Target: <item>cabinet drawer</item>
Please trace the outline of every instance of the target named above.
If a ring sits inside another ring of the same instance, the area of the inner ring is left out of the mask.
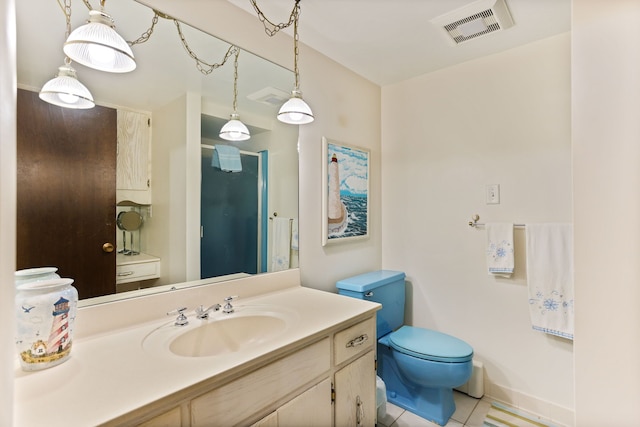
[[[330,340],[326,338],[248,374],[232,382],[192,400],[191,405],[191,427],[205,426],[209,427],[216,426],[226,427],[240,424],[251,415],[267,408],[276,401],[283,398],[293,392],[298,388],[330,370]]]
[[[334,356],[335,364],[337,365],[354,356],[364,352],[372,347],[376,341],[376,330],[375,317],[370,318],[335,334],[334,339]]]
[[[135,281],[151,279],[160,277],[160,261],[151,261],[147,262],[121,265],[116,266],[116,283],[125,283]]]

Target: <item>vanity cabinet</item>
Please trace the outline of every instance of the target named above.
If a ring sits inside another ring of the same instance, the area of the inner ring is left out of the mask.
[[[140,112],[125,110],[117,110],[117,141],[118,145],[117,156],[116,196],[118,201],[129,200],[145,205],[151,204],[151,118],[149,114]]]
[[[259,413],[266,410],[272,405],[285,399],[290,398],[291,394],[322,376],[328,377],[331,368],[330,357],[330,340],[326,338],[254,371],[226,385],[217,388],[196,398],[191,401],[191,427],[210,426],[226,426],[248,424],[253,414]],[[330,391],[324,399],[330,404]]]
[[[374,426],[376,422],[375,345],[375,314],[354,323],[346,322],[267,362],[258,363],[244,372],[228,378],[224,383],[211,379],[210,386],[204,381],[191,391],[187,390],[174,397],[170,396],[136,412],[112,421],[106,425],[139,425],[147,427],[172,426],[193,427],[242,425],[256,427],[319,427],[334,426],[339,427]]]

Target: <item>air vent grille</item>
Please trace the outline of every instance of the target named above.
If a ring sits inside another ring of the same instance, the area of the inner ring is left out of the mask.
[[[488,9],[472,16],[460,20],[449,24],[444,27],[456,43],[460,43],[501,29],[500,25],[495,18],[492,10]],[[469,34],[465,32],[465,28],[480,28],[480,31]]]
[[[431,22],[435,25],[442,27],[455,44],[460,44],[473,39],[498,31],[504,30],[515,25],[504,0],[479,0],[468,5],[433,19]]]

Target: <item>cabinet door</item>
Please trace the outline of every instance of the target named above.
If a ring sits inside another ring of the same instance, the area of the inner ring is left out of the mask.
[[[138,425],[138,427],[177,427],[181,426],[181,410],[179,406],[175,408]]]
[[[374,426],[376,422],[376,396],[375,363],[374,352],[370,351],[335,373],[335,427],[358,426]]]
[[[275,411],[270,414],[253,424],[249,427],[278,427],[278,413]]]
[[[331,383],[329,379],[326,379],[284,405],[278,409],[277,413],[278,417],[278,427],[325,427],[331,425]]]
[[[147,114],[133,111],[117,110],[118,134],[117,179],[118,200],[132,200],[141,204],[150,204],[151,138],[150,118]]]

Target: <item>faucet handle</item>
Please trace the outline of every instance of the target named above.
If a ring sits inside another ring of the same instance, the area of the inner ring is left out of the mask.
[[[209,317],[209,313],[211,312],[220,310],[221,306],[220,304],[215,304],[209,307],[210,308],[205,309],[203,305],[201,305],[194,310],[198,319],[206,319]]]
[[[177,326],[184,326],[188,324],[189,323],[187,318],[184,313],[187,309],[187,307],[183,307],[175,310],[173,310],[169,312],[167,312],[167,315],[173,315],[177,314],[178,315],[174,324]]]
[[[238,298],[238,296],[229,296],[225,298],[224,299],[225,303],[226,303],[223,308],[223,313],[229,314],[234,312],[234,309],[230,302]]]

